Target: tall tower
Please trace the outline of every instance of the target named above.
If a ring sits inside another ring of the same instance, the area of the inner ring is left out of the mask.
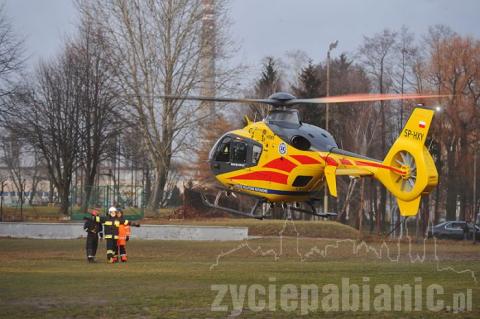
[[[201,72],[202,80],[201,95],[211,97],[215,96],[216,92],[215,79],[216,34],[215,11],[215,7],[214,0],[202,0],[203,11],[202,24],[202,32],[201,36],[202,38],[201,63]],[[203,102],[203,106],[206,113],[208,112],[209,116],[208,122],[214,120],[215,112],[215,102]]]

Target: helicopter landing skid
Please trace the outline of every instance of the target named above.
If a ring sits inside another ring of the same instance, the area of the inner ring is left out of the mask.
[[[246,217],[254,218],[262,220],[266,216],[262,215],[254,214],[257,210],[262,204],[268,202],[264,198],[248,195],[246,196],[252,197],[256,199],[256,201],[249,213],[245,212],[232,208],[219,205],[219,202],[223,194],[227,196],[232,193],[236,193],[240,194],[245,195],[244,193],[234,191],[234,190],[219,188],[217,194],[213,203],[210,202],[204,193],[200,193],[203,204],[210,208],[222,210],[232,214],[238,215]]]
[[[202,191],[201,194],[202,202],[208,207],[225,211],[229,213],[238,215],[246,217],[254,218],[262,220],[266,217],[262,211],[261,215],[255,213],[264,203],[268,203],[268,201],[264,198],[246,194],[242,192],[230,189],[222,188],[218,187],[219,190],[216,195],[213,203],[210,202],[205,194]],[[256,201],[249,213],[245,212],[232,208],[219,205],[219,202],[223,194],[227,196],[235,193],[250,197],[256,199]],[[310,210],[297,207],[290,205],[289,209],[293,211],[297,211],[303,213],[319,217],[328,218],[336,217],[338,214],[329,212],[325,213],[319,213],[311,201],[305,202],[310,208]],[[285,208],[287,206],[281,205]],[[270,205],[274,205],[271,202]]]
[[[290,206],[290,210],[296,211],[307,214],[319,217],[328,218],[337,217],[337,214],[335,213],[330,212],[324,213],[319,213],[311,202],[306,202],[308,206],[309,206],[311,210],[309,210],[293,206],[294,205]]]

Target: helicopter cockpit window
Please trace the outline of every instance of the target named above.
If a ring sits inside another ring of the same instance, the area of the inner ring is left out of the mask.
[[[258,161],[260,157],[262,149],[261,147],[257,145],[253,145],[252,156],[252,164],[256,164]]]
[[[230,160],[230,156],[231,138],[229,137],[225,137],[220,144],[217,149],[218,150],[215,157],[215,161],[224,162],[229,162]]]
[[[242,164],[246,163],[247,159],[247,146],[245,143],[241,142],[233,142],[232,145],[232,150],[231,162],[234,163]]]

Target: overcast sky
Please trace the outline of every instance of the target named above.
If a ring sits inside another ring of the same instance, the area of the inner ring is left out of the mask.
[[[287,51],[303,50],[316,61],[324,60],[329,43],[339,39],[339,45],[334,54],[354,51],[361,42],[363,35],[372,35],[386,28],[398,29],[404,24],[418,35],[425,33],[430,25],[443,24],[450,26],[453,30],[463,35],[470,35],[480,38],[480,0],[311,0],[231,0],[232,35],[240,47],[237,59],[252,64],[258,64],[262,58],[268,55],[281,56]],[[6,10],[17,32],[26,37],[26,45],[31,58],[30,65],[34,64],[42,57],[47,58],[59,51],[63,37],[73,31],[77,15],[73,0],[6,0]]]

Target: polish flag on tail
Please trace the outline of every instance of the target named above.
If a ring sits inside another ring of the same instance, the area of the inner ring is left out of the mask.
[[[426,126],[426,122],[424,121],[419,121],[419,127],[421,128],[425,128]]]

